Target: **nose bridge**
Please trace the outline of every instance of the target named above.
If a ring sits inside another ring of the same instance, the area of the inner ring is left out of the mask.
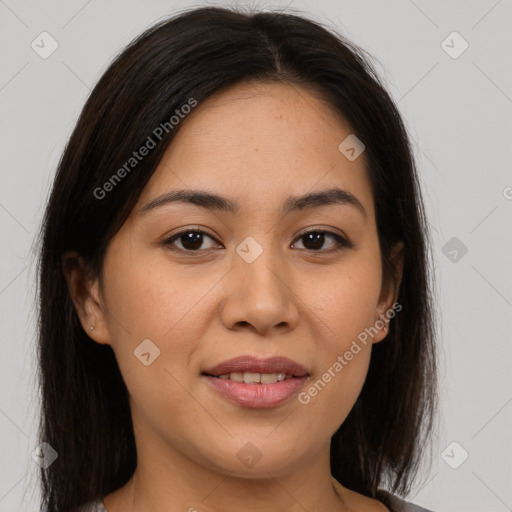
[[[264,296],[270,295],[265,300],[276,299],[285,293],[283,280],[285,271],[285,263],[280,261],[276,250],[267,243],[267,246],[255,260],[249,263],[245,260],[237,262],[241,273],[245,274],[248,284],[248,288],[245,295],[252,295],[257,296],[261,294]]]
[[[233,257],[233,267],[230,277],[223,312],[223,320],[227,326],[232,327],[239,323],[249,323],[258,331],[264,331],[275,326],[286,324],[290,326],[297,321],[298,315],[289,283],[290,275],[285,257],[281,255],[278,247],[273,245],[271,236],[261,236],[257,239],[248,236],[236,249],[236,253]]]
[[[274,303],[276,306],[278,301],[282,301],[287,294],[283,282],[286,264],[280,256],[278,248],[273,244],[270,236],[259,236],[260,243],[250,236],[237,247],[238,262],[235,258],[236,272],[239,275],[244,275],[243,280],[246,284],[244,295],[249,300],[255,301],[256,305],[261,301],[267,304]],[[280,272],[283,276],[279,276]]]

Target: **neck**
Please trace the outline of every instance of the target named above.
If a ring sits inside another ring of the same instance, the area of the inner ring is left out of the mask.
[[[217,468],[207,467],[172,449],[148,443],[144,446],[137,447],[138,461],[136,470],[130,481],[123,487],[105,498],[104,502],[108,512],[129,512],[143,510],[155,512],[185,511],[192,512],[238,512],[242,510],[249,512],[266,512],[271,511],[304,512],[304,510],[349,512],[344,495],[344,488],[331,477],[329,461],[329,444],[325,445],[317,456],[307,461],[301,461],[294,467],[278,471],[269,471],[250,477],[242,476]]]

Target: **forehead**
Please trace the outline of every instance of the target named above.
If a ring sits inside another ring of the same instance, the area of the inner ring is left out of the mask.
[[[310,89],[288,84],[246,83],[235,85],[212,96],[198,106],[183,120],[179,130],[166,151],[158,167],[141,196],[142,202],[164,192],[179,188],[201,188],[233,197],[263,201],[305,193],[334,186],[346,189],[359,198],[369,213],[373,212],[373,201],[365,167],[364,154],[351,162],[337,148],[351,133],[351,129],[339,113]]]

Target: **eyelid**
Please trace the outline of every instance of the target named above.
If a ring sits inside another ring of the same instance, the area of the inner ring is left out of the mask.
[[[299,232],[299,234],[294,238],[298,238],[305,235],[310,233],[311,232],[321,232],[332,233],[344,238],[349,238],[342,231],[336,228],[327,226],[318,225],[316,226],[311,226]]]
[[[331,236],[336,236],[346,241],[347,245],[355,247],[356,245],[344,232],[338,229],[333,227],[321,226],[311,226],[300,232],[293,240],[296,240],[312,232],[314,233],[319,232],[324,233]]]
[[[214,239],[218,244],[217,235],[209,229],[199,225],[190,225],[192,226],[187,226],[179,228],[168,233],[163,237],[164,241],[168,240],[178,235],[183,234],[189,232],[199,232],[207,235]]]

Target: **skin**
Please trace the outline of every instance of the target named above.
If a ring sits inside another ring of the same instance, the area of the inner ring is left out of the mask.
[[[211,389],[200,374],[205,369],[238,355],[284,356],[303,364],[310,374],[305,390],[350,348],[352,341],[396,303],[402,270],[401,247],[395,248],[396,279],[383,278],[373,199],[364,164],[364,154],[350,162],[337,147],[351,133],[349,125],[312,91],[291,85],[245,83],[217,93],[187,116],[127,221],[111,242],[105,257],[102,279],[89,279],[76,254],[68,253],[67,281],[83,327],[95,342],[112,345],[129,392],[139,464],[131,481],[104,499],[108,512],[216,511],[386,511],[384,504],[347,489],[331,477],[329,465],[329,441],[355,403],[366,378],[372,345],[386,339],[386,325],[307,405],[299,403],[296,396],[281,405],[265,410],[240,407]],[[159,195],[179,188],[208,190],[240,202],[237,214],[211,210],[183,202],[164,205],[140,215],[140,209]],[[338,186],[356,196],[366,210],[366,217],[353,205],[333,204],[282,214],[283,202],[291,195],[301,195]],[[329,253],[338,243],[328,235],[316,245],[301,235],[309,227],[346,236],[356,246]],[[182,236],[167,246],[164,241],[183,227],[208,231],[194,253]],[[253,237],[264,250],[254,262],[248,264],[235,250],[247,236]],[[151,339],[161,354],[147,367],[133,353],[144,339]],[[262,456],[252,468],[245,467],[236,455],[250,441]]]

